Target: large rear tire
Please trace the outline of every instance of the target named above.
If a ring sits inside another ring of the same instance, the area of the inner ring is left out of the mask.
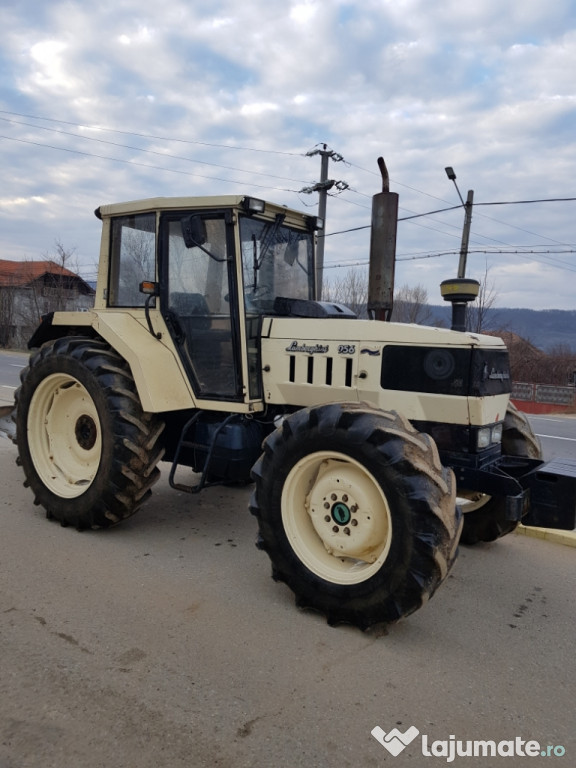
[[[45,508],[48,517],[80,529],[109,527],[134,514],[149,495],[151,487],[159,477],[158,463],[163,453],[159,438],[165,425],[157,416],[143,412],[130,370],[126,362],[102,340],[79,337],[67,337],[47,343],[31,356],[29,366],[21,374],[21,385],[16,394],[16,437],[21,465],[38,504]]]
[[[463,499],[464,523],[461,539],[461,544],[472,545],[482,542],[492,542],[514,531],[518,525],[518,521],[508,520],[506,516],[506,499],[502,497],[492,497],[487,494],[466,494],[466,499]],[[534,433],[526,416],[511,403],[509,404],[504,421],[502,440],[502,454],[508,456],[542,459],[542,449],[539,439]]]
[[[455,485],[452,471],[441,466],[435,445],[429,436],[416,432],[404,418],[359,404],[333,404],[300,410],[291,416],[264,442],[264,452],[252,471],[255,484],[250,507],[259,524],[259,545],[271,558],[273,579],[283,581],[295,592],[297,605],[314,609],[325,615],[329,624],[348,623],[366,629],[375,624],[390,624],[418,609],[428,600],[446,577],[455,558],[461,526],[461,515],[455,504]]]

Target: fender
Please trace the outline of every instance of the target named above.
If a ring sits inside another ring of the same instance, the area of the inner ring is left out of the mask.
[[[197,404],[178,355],[172,345],[171,338],[159,313],[154,318],[154,326],[162,335],[161,341],[153,337],[148,330],[143,309],[140,317],[135,315],[135,311],[112,311],[108,309],[102,313],[97,310],[86,312],[55,312],[45,316],[28,343],[29,348],[37,347],[47,341],[67,335],[100,336],[128,362],[134,378],[143,409],[154,413],[195,408]],[[167,377],[166,371],[174,372]],[[180,375],[173,375],[177,370]]]

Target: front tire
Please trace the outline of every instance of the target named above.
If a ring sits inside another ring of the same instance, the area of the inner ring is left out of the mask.
[[[158,463],[163,453],[159,440],[164,424],[157,417],[142,410],[130,370],[126,362],[102,340],[79,337],[66,337],[48,343],[31,356],[29,366],[21,374],[22,383],[16,394],[17,417],[16,439],[19,451],[19,460],[37,502],[45,508],[48,517],[78,528],[107,528],[134,514],[149,495],[151,487],[159,477]]]
[[[485,494],[477,493],[468,495],[463,499],[464,523],[461,539],[461,544],[472,545],[483,542],[492,542],[514,531],[518,525],[518,521],[506,519],[506,499],[502,497],[492,497]],[[502,453],[507,456],[542,459],[542,447],[527,418],[513,403],[509,403],[504,421],[502,439]]]
[[[418,609],[428,600],[446,577],[455,559],[462,518],[455,504],[455,486],[452,471],[441,466],[435,444],[428,436],[415,431],[403,417],[355,404],[333,404],[300,410],[288,418],[264,443],[264,452],[252,471],[255,485],[250,508],[259,520],[259,546],[267,552],[272,562],[273,579],[284,581],[295,593],[298,606],[319,610],[331,624],[349,623],[364,629],[376,624],[390,624]]]

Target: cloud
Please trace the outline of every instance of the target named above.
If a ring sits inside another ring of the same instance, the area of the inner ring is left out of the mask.
[[[3,173],[0,245],[3,257],[32,257],[47,250],[56,237],[77,247],[78,256],[91,270],[98,253],[99,226],[91,211],[102,203],[149,196],[246,192],[312,211],[318,198],[299,192],[319,178],[319,159],[306,157],[308,149],[325,142],[344,157],[346,163],[330,163],[330,177],[348,182],[351,189],[328,202],[328,233],[368,225],[371,195],[381,187],[376,157],[385,155],[394,189],[400,192],[401,217],[456,205],[460,201],[443,167],[453,165],[462,194],[473,187],[476,202],[576,196],[573,178],[576,161],[574,68],[576,64],[576,13],[569,0],[545,3],[540,0],[429,3],[421,0],[288,0],[284,3],[254,0],[239,5],[231,0],[172,0],[168,5],[139,0],[87,5],[77,0],[23,0],[2,7],[3,48],[0,57],[0,126]],[[494,252],[499,250],[575,247],[573,203],[474,208],[469,274],[482,276],[487,260],[498,279],[499,299],[533,307],[574,307],[571,279],[575,255],[524,256]],[[399,223],[398,255],[398,283],[424,284],[433,301],[440,281],[455,274],[464,213],[460,210]],[[367,261],[368,234],[364,230],[326,238],[327,265]]]

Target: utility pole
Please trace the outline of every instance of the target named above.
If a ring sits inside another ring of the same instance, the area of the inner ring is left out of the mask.
[[[469,245],[469,240],[472,217],[473,204],[474,194],[474,190],[468,190],[466,203],[464,204],[465,210],[465,215],[460,254],[458,272],[458,277],[463,278],[465,277],[467,257]]]
[[[316,253],[316,298],[321,300],[322,292],[324,261],[324,249],[326,226],[326,215],[328,191],[335,186],[339,191],[343,191],[348,188],[348,184],[344,182],[328,179],[328,170],[329,160],[331,159],[335,162],[339,162],[343,161],[343,157],[339,154],[327,148],[327,144],[323,144],[322,149],[315,149],[306,153],[306,156],[310,156],[321,155],[321,162],[320,181],[312,186],[304,188],[299,192],[309,194],[315,192],[319,192],[318,216],[324,223],[324,228],[318,237]]]

